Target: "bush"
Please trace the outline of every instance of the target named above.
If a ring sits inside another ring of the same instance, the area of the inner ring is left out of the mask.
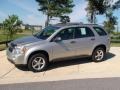
[[[120,32],[114,32],[111,34],[116,35],[120,35]]]
[[[120,39],[113,39],[112,38],[111,43],[120,43]]]
[[[112,34],[111,39],[120,39],[120,35],[113,35]]]
[[[18,29],[17,32],[22,33],[24,31],[22,29]]]

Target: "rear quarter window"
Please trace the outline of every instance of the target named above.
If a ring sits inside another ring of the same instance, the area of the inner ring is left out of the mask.
[[[107,35],[107,34],[103,28],[97,27],[93,27],[94,29],[98,34],[98,35],[103,36]]]

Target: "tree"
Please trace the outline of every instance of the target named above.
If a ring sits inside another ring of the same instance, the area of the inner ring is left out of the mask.
[[[94,2],[92,0],[88,0],[88,5],[86,9],[87,13],[88,21],[91,23],[95,23],[96,19],[96,14],[95,16],[96,12],[96,8],[94,6]]]
[[[103,14],[105,11],[105,9],[103,5],[105,4],[103,4],[104,0],[87,0],[88,2],[87,8],[86,8],[88,20],[90,23],[96,23],[96,15],[101,14]]]
[[[104,20],[104,25],[105,31],[106,29],[109,34],[113,33],[113,30],[115,30],[115,25],[117,25],[117,17],[113,16],[113,13],[110,13],[108,16],[107,20],[105,22]]]
[[[120,7],[120,0],[116,1],[114,5],[111,7],[114,9],[119,9]]]
[[[10,15],[12,16],[8,16],[8,18],[3,21],[3,26],[5,30],[6,30],[8,35],[7,36],[7,41],[9,36],[11,41],[13,39],[13,35],[16,34],[17,31],[22,23],[21,19],[20,21],[17,15]]]
[[[71,21],[70,20],[69,16],[61,16],[60,18],[60,22],[62,23],[66,23]]]
[[[67,14],[71,13],[72,11],[72,9],[74,5],[72,4],[73,2],[73,0],[35,0],[37,1],[39,5],[39,9],[38,10],[42,12],[43,12],[43,14],[47,15],[47,19],[45,23],[45,26],[48,26],[51,18],[55,17],[59,17],[64,15]]]
[[[111,2],[114,0],[87,0],[88,2],[87,8],[86,9],[89,23],[90,22],[91,23],[95,23],[96,21],[96,15],[102,15],[107,14],[107,12],[110,8],[111,10]]]
[[[88,17],[88,21],[91,23],[96,23],[96,15],[105,15],[106,17],[106,21],[104,21],[104,26],[109,33],[113,32],[114,28],[115,30],[115,26],[117,23],[117,17],[113,16],[113,13],[115,10],[120,8],[120,0],[117,0],[113,5],[113,0],[86,0],[88,1],[88,5],[86,9],[88,14],[87,13]]]

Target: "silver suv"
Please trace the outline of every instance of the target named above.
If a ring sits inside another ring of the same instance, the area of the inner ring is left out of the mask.
[[[108,35],[102,27],[98,25],[94,24],[90,24],[72,23],[68,23],[66,24],[58,24],[46,27],[43,31],[36,34],[32,36],[28,36],[23,38],[18,39],[13,41],[8,44],[7,55],[8,60],[10,61],[16,65],[27,65],[30,71],[31,70],[36,72],[41,71],[43,71],[51,61],[62,60],[74,58],[79,57],[88,57],[90,56],[93,61],[98,62],[103,61],[105,56],[106,52],[108,52],[110,47],[110,39]]]

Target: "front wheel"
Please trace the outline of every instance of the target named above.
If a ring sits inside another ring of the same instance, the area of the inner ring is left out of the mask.
[[[94,50],[92,56],[92,60],[95,62],[100,62],[104,60],[105,54],[105,50],[102,48],[98,48]]]
[[[31,57],[28,62],[28,69],[34,72],[38,72],[42,71],[47,67],[48,63],[47,57],[45,55],[38,53],[40,54],[36,54]]]

